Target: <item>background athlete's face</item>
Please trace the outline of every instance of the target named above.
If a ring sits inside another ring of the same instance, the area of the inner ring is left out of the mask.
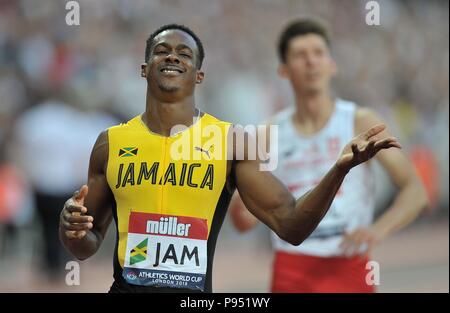
[[[321,36],[314,34],[309,34],[298,36],[290,40],[286,54],[286,62],[280,65],[279,72],[281,76],[289,78],[295,89],[305,92],[313,93],[322,92],[328,89],[331,77],[336,73],[336,67],[335,63],[331,57],[330,52],[325,40]]]
[[[203,78],[203,73],[197,68],[198,60],[198,49],[195,40],[188,34],[180,30],[166,30],[157,35],[155,38],[147,64],[142,65],[143,74],[147,79],[150,88],[153,92],[180,93],[184,95],[188,95],[192,94],[196,83],[200,83]]]

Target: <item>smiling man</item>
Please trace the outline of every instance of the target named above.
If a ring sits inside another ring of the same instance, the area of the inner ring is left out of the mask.
[[[338,189],[350,169],[371,158],[381,149],[401,148],[395,138],[379,136],[385,127],[379,124],[357,136],[346,145],[335,164],[316,187],[297,200],[289,192],[271,173],[259,170],[260,160],[248,158],[249,135],[244,148],[246,153],[242,159],[237,157],[236,140],[239,129],[195,108],[194,85],[201,83],[204,77],[201,67],[204,56],[202,43],[190,28],[172,23],[157,30],[148,38],[141,75],[147,80],[146,111],[126,123],[112,127],[100,134],[91,154],[87,186],[83,186],[65,204],[61,213],[59,235],[65,247],[78,259],[86,259],[98,251],[111,220],[115,220],[117,237],[114,258],[114,282],[109,292],[212,292],[212,267],[216,241],[232,194],[237,188],[249,210],[283,239],[297,246],[311,233],[327,211]],[[178,158],[174,152],[181,139],[194,137],[195,133],[212,126],[219,130],[189,145],[188,158]],[[209,145],[212,136],[215,141],[214,146]],[[178,125],[186,125],[181,131]]]

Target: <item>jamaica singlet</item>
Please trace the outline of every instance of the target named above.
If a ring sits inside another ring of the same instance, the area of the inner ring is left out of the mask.
[[[224,218],[231,196],[226,187],[227,165],[227,136],[230,124],[205,113],[190,127],[168,137],[151,132],[138,116],[125,123],[108,129],[109,147],[109,155],[107,167],[107,180],[115,199],[113,214],[116,223],[117,235],[114,259],[114,281],[111,291],[135,292],[212,292],[212,266],[216,240]]]

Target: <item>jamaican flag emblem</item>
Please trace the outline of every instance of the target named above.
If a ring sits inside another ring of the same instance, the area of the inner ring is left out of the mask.
[[[125,157],[136,156],[138,152],[138,148],[136,147],[124,147],[119,149],[119,157]]]
[[[138,245],[131,249],[130,254],[130,265],[146,260],[147,256],[147,250],[148,238],[146,238],[146,239],[139,243]]]

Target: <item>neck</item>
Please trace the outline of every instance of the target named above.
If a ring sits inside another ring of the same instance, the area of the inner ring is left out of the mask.
[[[296,111],[293,118],[295,125],[300,132],[306,134],[313,134],[319,131],[325,126],[332,114],[334,109],[334,102],[330,97],[328,92],[323,92],[319,93],[311,94],[296,93]]]
[[[146,110],[142,117],[143,121],[152,132],[165,136],[171,136],[171,129],[176,125],[183,125],[187,127],[191,126],[193,123],[193,119],[196,114],[195,102],[193,95],[172,101],[159,100],[151,95],[149,89],[147,89],[146,104]]]

